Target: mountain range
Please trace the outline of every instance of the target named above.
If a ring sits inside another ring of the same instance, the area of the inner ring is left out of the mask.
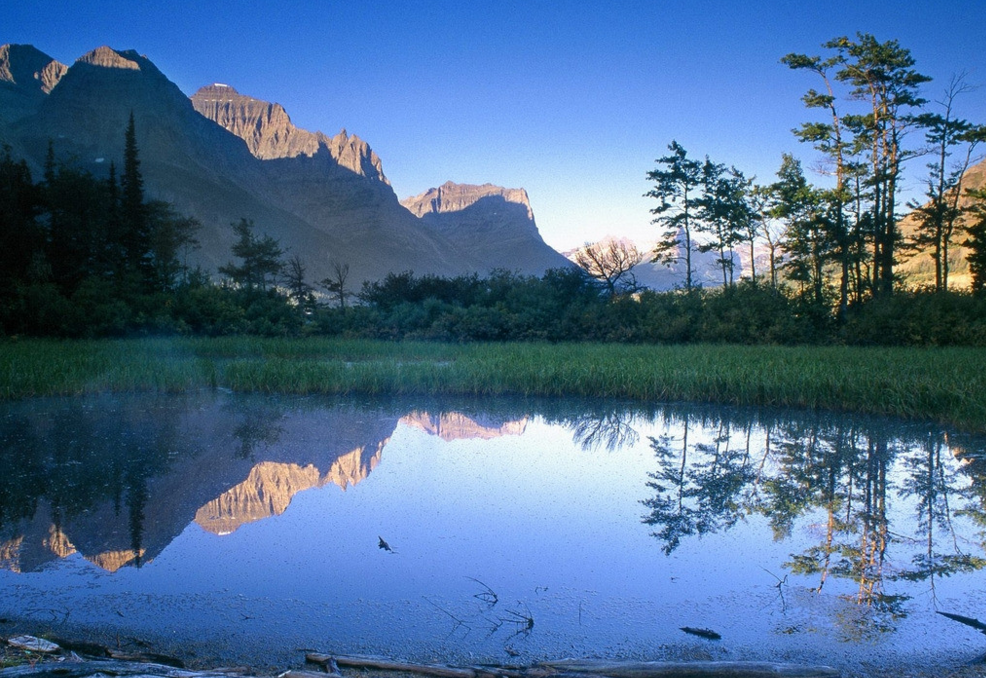
[[[352,284],[381,278],[391,272],[446,275],[487,272],[499,268],[532,275],[572,264],[542,241],[525,190],[449,183],[401,202],[384,173],[381,160],[364,140],[344,130],[333,136],[296,127],[282,106],[241,94],[232,86],[214,82],[188,97],[148,59],[132,50],[94,49],[67,67],[31,45],[0,46],[0,144],[9,145],[14,156],[26,160],[35,176],[40,175],[50,143],[59,162],[71,163],[98,176],[106,176],[111,162],[122,164],[125,128],[132,113],[147,197],[171,202],[179,213],[197,218],[202,224],[195,261],[211,272],[231,260],[232,224],[243,218],[253,221],[257,232],[275,237],[288,254],[302,257],[310,282],[329,276],[335,263],[349,264]]]

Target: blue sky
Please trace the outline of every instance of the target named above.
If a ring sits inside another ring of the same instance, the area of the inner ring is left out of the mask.
[[[527,188],[543,239],[562,251],[609,234],[653,239],[646,173],[674,138],[696,157],[707,155],[767,182],[773,180],[783,152],[793,152],[809,168],[818,155],[795,140],[790,130],[814,116],[801,105],[800,95],[817,84],[809,74],[790,71],[778,61],[787,52],[822,53],[821,44],[833,37],[869,31],[882,41],[896,39],[915,56],[918,70],[936,79],[926,87],[930,99],[938,98],[951,76],[964,71],[970,84],[986,85],[986,41],[981,0],[744,1],[461,1],[244,2],[99,0],[73,1],[1,0],[0,42],[30,43],[66,64],[101,44],[144,53],[187,94],[211,82],[226,82],[248,95],[282,104],[299,127],[333,134],[343,127],[365,139],[377,152],[399,198],[414,195],[448,180]],[[986,86],[959,99],[960,116],[986,123]],[[911,190],[918,190],[923,160],[911,161]]]

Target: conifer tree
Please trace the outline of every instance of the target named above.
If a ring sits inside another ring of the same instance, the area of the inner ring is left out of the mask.
[[[650,211],[656,216],[652,222],[664,226],[664,231],[653,252],[653,262],[670,266],[683,259],[685,263],[685,290],[691,290],[693,286],[692,252],[694,248],[692,240],[697,199],[701,183],[701,163],[687,157],[687,151],[675,140],[667,147],[672,153],[655,161],[663,167],[647,172],[647,178],[655,183],[655,187],[644,195],[660,201],[659,205]]]
[[[243,262],[238,266],[232,263],[219,268],[220,273],[227,276],[235,283],[248,292],[267,290],[268,286],[273,284],[284,267],[282,260],[283,251],[277,241],[268,235],[259,237],[254,234],[254,223],[250,220],[242,218],[239,222],[231,224],[238,238],[231,248],[232,254]]]
[[[153,274],[151,260],[151,248],[147,210],[144,201],[144,188],[136,139],[134,116],[131,112],[125,137],[124,166],[121,184],[120,216],[121,228],[121,248],[126,267],[131,274],[137,274],[142,281],[148,282]]]

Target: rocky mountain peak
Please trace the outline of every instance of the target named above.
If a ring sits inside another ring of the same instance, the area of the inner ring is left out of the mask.
[[[145,70],[149,67],[156,71],[150,61],[133,50],[118,51],[106,46],[102,46],[78,58],[77,62],[99,67],[132,70]]]
[[[45,94],[49,93],[66,71],[68,67],[30,45],[5,44],[0,47],[0,82],[26,90],[32,90]]]
[[[190,99],[196,111],[244,140],[253,155],[263,160],[316,156],[321,151],[325,152],[339,165],[359,175],[379,180],[390,185],[383,173],[380,160],[368,145],[355,135],[350,136],[344,129],[333,138],[319,132],[311,132],[295,126],[283,106],[241,94],[235,88],[222,83],[215,83],[199,89]]]
[[[416,216],[421,217],[427,214],[443,214],[462,211],[488,198],[498,198],[505,202],[523,206],[526,210],[528,219],[533,220],[533,213],[526,190],[522,188],[510,189],[487,183],[482,185],[458,184],[448,180],[439,187],[430,189],[419,195],[405,199],[400,203]]]

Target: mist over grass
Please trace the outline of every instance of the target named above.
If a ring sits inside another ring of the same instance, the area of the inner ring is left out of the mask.
[[[179,392],[218,388],[241,392],[352,395],[440,395],[616,398],[652,402],[688,401],[846,411],[930,420],[976,431],[986,431],[986,348],[905,348],[744,346],[695,344],[680,346],[598,344],[394,342],[316,338],[290,339],[232,337],[117,340],[7,340],[0,343],[0,399],[107,392]]]

